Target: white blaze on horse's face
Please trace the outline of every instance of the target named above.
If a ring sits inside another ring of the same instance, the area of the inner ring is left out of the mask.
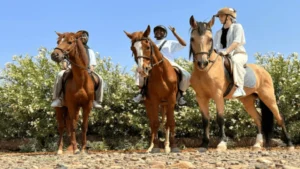
[[[141,41],[137,41],[139,42],[135,42],[134,45],[135,48],[137,53],[137,56],[143,56],[142,44]],[[142,69],[143,67],[143,58],[141,57],[137,59],[138,61],[138,67]]]
[[[60,44],[66,39],[62,38],[60,42]]]

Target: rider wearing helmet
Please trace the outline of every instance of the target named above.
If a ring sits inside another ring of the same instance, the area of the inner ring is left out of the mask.
[[[81,39],[84,46],[88,55],[89,59],[89,70],[98,76],[99,80],[99,87],[96,89],[95,94],[95,99],[93,102],[94,109],[95,108],[100,108],[102,107],[101,104],[103,97],[103,80],[101,76],[94,72],[94,68],[96,65],[96,57],[94,51],[90,48],[88,47],[87,43],[89,39],[89,33],[85,30],[81,30],[76,33],[82,32]],[[67,69],[71,69],[71,67],[70,63],[66,60],[64,60],[62,70],[58,74],[56,80],[54,84],[53,97],[53,101],[51,105],[51,107],[62,107],[63,105],[62,103],[63,97],[61,93],[63,80],[63,75]]]
[[[248,60],[248,56],[244,47],[245,42],[246,44],[244,30],[241,24],[236,23],[236,18],[237,14],[235,9],[227,7],[224,7],[219,10],[215,16],[218,17],[220,22],[224,26],[220,30],[216,32],[214,39],[214,47],[217,51],[219,53],[225,56],[225,55],[230,54],[233,62],[233,72],[234,82],[237,88],[232,97],[234,98],[243,96],[247,95],[243,89],[244,83],[244,77],[246,73],[244,66]]]
[[[190,80],[190,73],[185,70],[180,66],[176,63],[174,61],[174,53],[184,48],[186,45],[185,41],[177,34],[175,28],[171,26],[169,26],[169,28],[177,40],[168,40],[164,39],[167,37],[168,32],[166,27],[162,25],[157,25],[153,30],[155,39],[156,39],[154,42],[157,46],[166,59],[170,61],[171,65],[174,67],[176,67],[181,70],[182,79],[180,83],[179,89],[180,93],[179,97],[177,98],[177,102],[180,106],[181,105],[185,104],[187,102],[182,98],[183,94],[187,89],[189,87],[190,83],[189,78]],[[136,84],[140,86],[140,87],[144,85],[144,79],[137,74],[136,79]],[[143,99],[142,94],[140,94],[133,99],[135,102],[139,102]]]

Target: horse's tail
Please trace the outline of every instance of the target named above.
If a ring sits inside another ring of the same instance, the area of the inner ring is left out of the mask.
[[[271,110],[264,104],[262,100],[261,99],[259,104],[261,109],[262,121],[261,123],[262,127],[262,131],[264,135],[266,141],[266,145],[268,146],[270,142],[271,138],[273,134],[274,128],[274,116]]]

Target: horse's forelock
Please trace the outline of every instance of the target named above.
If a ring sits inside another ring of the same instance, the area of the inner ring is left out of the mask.
[[[198,31],[199,35],[204,35],[207,29],[211,29],[209,28],[208,27],[208,23],[204,22],[197,22],[198,27]]]
[[[200,36],[204,35],[207,30],[211,30],[211,28],[210,28],[208,23],[206,22],[197,22],[197,29],[192,29],[192,33],[194,30],[198,30],[197,31]],[[189,54],[189,59],[191,59],[192,53],[192,46],[190,43]]]

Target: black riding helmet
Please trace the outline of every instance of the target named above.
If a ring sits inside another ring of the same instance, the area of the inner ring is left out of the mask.
[[[165,36],[164,37],[168,36],[167,35],[167,31],[166,27],[162,25],[157,25],[159,26],[154,27],[153,31],[155,34],[155,31],[159,28],[163,29],[165,32]]]
[[[89,38],[89,34],[88,31],[84,30],[79,30],[78,32],[86,33]]]
[[[89,39],[89,33],[85,30],[80,30],[76,33],[81,32],[82,32],[82,35],[84,33],[88,36],[86,37],[83,36],[81,37],[87,40],[82,42],[86,45]]]

